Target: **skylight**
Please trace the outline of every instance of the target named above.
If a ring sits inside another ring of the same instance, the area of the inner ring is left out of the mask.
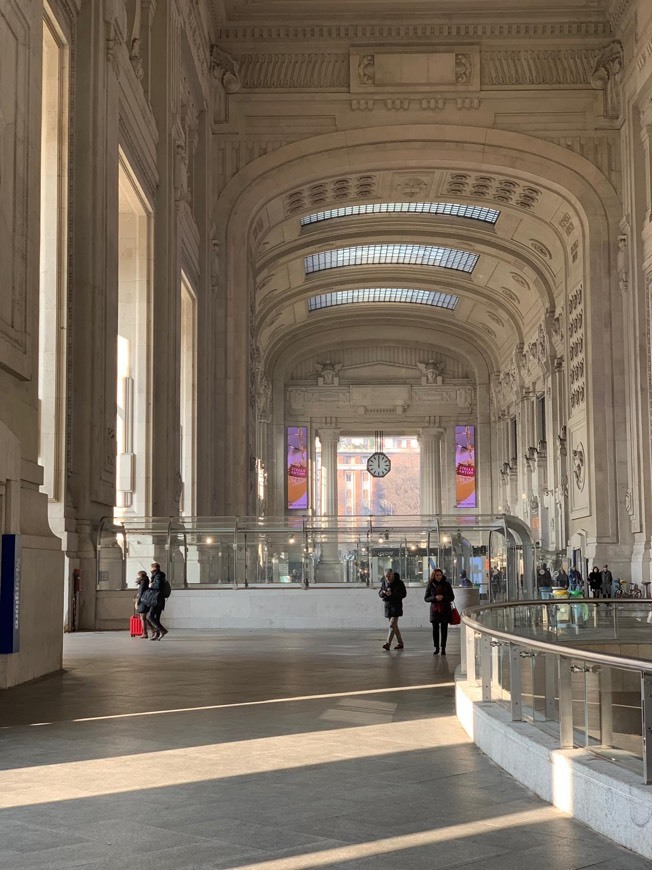
[[[360,215],[395,213],[405,213],[447,215],[471,219],[495,224],[500,215],[500,211],[482,206],[465,205],[457,203],[437,202],[390,202],[347,206],[319,212],[302,217],[300,222],[301,226],[307,226],[311,224],[338,218]]]
[[[394,264],[428,266],[434,266],[468,272],[472,272],[479,258],[477,254],[457,249],[426,245],[398,243],[394,244],[385,244],[363,245],[329,250],[305,256],[305,275],[320,271],[348,266],[381,264]]]
[[[361,288],[357,289],[336,291],[313,296],[308,301],[308,311],[314,311],[335,306],[360,303],[381,303],[385,302],[419,304],[454,310],[460,300],[456,295],[435,291],[430,291],[419,289],[395,288]]]

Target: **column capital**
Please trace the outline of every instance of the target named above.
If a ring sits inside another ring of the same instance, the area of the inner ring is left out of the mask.
[[[423,427],[419,432],[416,439],[421,443],[428,440],[435,441],[441,438],[445,431],[444,427]]]
[[[321,442],[328,441],[338,441],[341,431],[339,428],[326,427],[317,429],[317,434]]]

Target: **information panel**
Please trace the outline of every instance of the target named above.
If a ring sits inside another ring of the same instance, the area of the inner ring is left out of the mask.
[[[455,435],[456,454],[455,459],[456,481],[456,508],[476,508],[476,474],[475,451],[475,426],[455,426]]]
[[[4,534],[1,539],[2,543],[0,562],[0,654],[10,654],[19,652],[20,612],[21,549],[21,540],[19,535]]]
[[[308,510],[308,453],[307,449],[308,437],[308,427],[304,426],[293,427],[289,426],[286,434],[287,452],[287,506],[289,510]]]

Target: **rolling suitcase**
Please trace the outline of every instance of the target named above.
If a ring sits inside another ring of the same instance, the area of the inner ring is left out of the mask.
[[[139,616],[132,616],[130,619],[130,633],[131,637],[140,637],[142,634],[142,622]]]

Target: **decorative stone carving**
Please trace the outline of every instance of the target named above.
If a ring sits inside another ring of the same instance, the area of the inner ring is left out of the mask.
[[[552,260],[552,255],[550,251],[544,244],[539,241],[534,239],[530,239],[530,246],[538,255],[544,259],[548,260]]]
[[[523,276],[516,272],[512,272],[511,276],[515,284],[516,284],[520,287],[525,290],[529,290],[530,286],[527,280]]]
[[[531,22],[524,27],[522,21],[512,22],[501,20],[492,22],[473,21],[465,20],[462,24],[448,20],[443,23],[426,24],[422,22],[410,24],[398,24],[389,26],[385,23],[373,24],[330,23],[326,24],[285,25],[235,24],[220,28],[217,35],[221,41],[236,42],[240,40],[246,43],[277,40],[301,42],[349,41],[366,42],[377,39],[387,39],[389,29],[394,40],[427,41],[456,38],[466,39],[473,38],[523,38],[525,33],[529,39],[553,37],[587,37],[591,38],[608,37],[612,31],[607,21],[595,21],[575,22],[569,21]]]
[[[443,375],[445,368],[445,362],[437,362],[431,359],[426,363],[417,362],[417,367],[422,374],[421,381],[422,384],[443,384]]]
[[[210,263],[210,271],[211,289],[214,294],[216,294],[219,286],[220,250],[219,242],[215,238],[211,238]]]
[[[249,90],[266,89],[264,90],[298,88],[305,89],[332,88],[341,89],[349,87],[349,55],[345,53],[329,53],[325,52],[303,53],[289,52],[287,53],[254,53],[240,54],[233,60],[237,65],[242,88]]]
[[[585,336],[583,288],[580,284],[571,295],[568,301],[568,333],[569,355],[569,387],[571,414],[584,405],[585,399]]]
[[[625,493],[625,508],[627,513],[630,517],[634,517],[635,511],[633,497],[633,493],[631,489],[627,489]]]
[[[621,91],[620,86],[624,62],[622,43],[618,40],[614,40],[602,50],[596,60],[592,74],[591,83],[593,87],[604,91],[604,102],[603,111],[606,118],[616,119],[620,116],[621,106]]]
[[[211,76],[213,84],[212,89],[212,125],[224,124],[228,117],[228,96],[237,92],[241,85],[238,64],[232,57],[214,44],[211,48]]]
[[[375,82],[375,58],[373,54],[369,54],[360,56],[358,66],[358,80],[361,85],[373,85]]]
[[[503,287],[501,289],[502,294],[511,302],[516,305],[520,305],[520,301],[517,295],[511,291],[509,288]]]
[[[471,81],[472,67],[472,63],[471,54],[465,53],[457,53],[455,56],[455,81],[459,84],[466,84]]]
[[[579,441],[577,448],[572,450],[572,468],[575,481],[576,487],[580,492],[584,490],[585,482],[585,453],[583,444]]]
[[[318,381],[318,386],[328,386],[339,385],[339,380],[338,373],[342,367],[342,363],[333,363],[329,360],[327,360],[323,363],[317,363],[316,368],[319,374]]]
[[[415,46],[406,44],[393,46],[384,45],[368,49],[350,48],[350,73],[351,91],[362,91],[377,88],[399,91],[409,89],[411,93],[430,92],[435,88],[467,91],[471,89],[479,89],[480,82],[479,69],[479,50],[477,46],[441,47],[433,49],[431,45]]]
[[[291,192],[283,199],[287,216],[312,207],[318,208],[323,207],[333,202],[372,197],[377,194],[377,176],[369,174],[341,177],[325,180]]]
[[[444,189],[447,194],[468,196],[477,199],[487,199],[499,203],[508,203],[532,211],[536,206],[542,194],[540,189],[516,181],[512,179],[501,176],[460,172],[451,172],[444,181]]]
[[[487,86],[504,86],[525,85],[534,86],[567,85],[590,85],[592,74],[598,54],[596,49],[520,50],[489,51],[482,52],[481,58],[482,68],[482,85]]]
[[[626,294],[629,288],[629,276],[628,235],[623,233],[618,236],[617,268],[618,276],[618,282],[621,293]]]
[[[396,184],[396,190],[404,196],[410,199],[416,198],[424,193],[428,187],[428,183],[422,178],[414,176],[410,176],[402,179]]]

